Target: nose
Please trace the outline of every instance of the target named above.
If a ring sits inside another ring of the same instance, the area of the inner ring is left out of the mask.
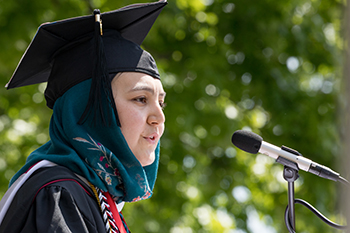
[[[160,103],[156,103],[152,108],[150,113],[147,119],[148,124],[152,125],[156,125],[163,124],[165,121],[165,116],[162,107],[158,104]]]

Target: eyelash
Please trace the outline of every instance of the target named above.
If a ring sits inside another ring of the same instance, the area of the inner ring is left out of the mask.
[[[164,109],[164,108],[168,105],[164,102],[161,102],[159,103],[162,109],[163,111]]]
[[[144,103],[148,102],[147,101],[147,98],[145,97],[139,97],[132,100],[139,102]],[[164,109],[167,105],[165,102],[159,102],[159,104],[162,109],[163,111]]]

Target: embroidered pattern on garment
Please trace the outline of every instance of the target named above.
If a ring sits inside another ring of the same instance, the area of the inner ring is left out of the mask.
[[[88,150],[84,154],[84,161],[95,173],[100,178],[96,181],[90,180],[94,185],[104,191],[108,191],[114,201],[118,203],[122,201],[130,202],[134,202],[146,199],[152,196],[152,192],[148,178],[149,178],[147,172],[128,148],[125,149],[125,155],[123,151],[119,151],[119,157],[102,144],[94,139],[87,133],[87,137],[76,137],[72,138],[75,142],[86,144],[82,146]],[[97,185],[101,180],[104,185]]]
[[[120,232],[115,222],[112,212],[110,211],[110,207],[108,203],[107,204],[107,199],[99,189],[98,190],[98,194],[100,202],[100,205],[103,217],[107,232],[116,233],[120,233]],[[109,230],[111,231],[108,231]]]
[[[97,188],[90,183],[90,187],[91,187],[94,193],[100,207],[101,212],[103,217],[104,222],[106,231],[108,233],[120,233],[120,232],[116,224],[112,214],[110,210],[110,207],[108,203],[107,204],[107,199],[103,194],[100,189]]]
[[[104,146],[100,143],[96,142],[92,139],[90,135],[88,135],[90,139],[90,141],[81,137],[72,138],[79,142],[87,143],[93,146],[92,148],[87,148],[90,150],[100,151],[101,155],[99,158],[99,162],[97,164],[98,168],[96,168],[92,166],[93,168],[101,179],[104,180],[107,185],[112,185],[112,177],[116,177],[118,181],[119,185],[118,187],[122,187],[122,180],[119,173],[118,169],[114,168],[112,164],[112,159],[113,153],[111,152],[108,153]],[[86,160],[85,158],[85,162],[88,164],[91,164]]]

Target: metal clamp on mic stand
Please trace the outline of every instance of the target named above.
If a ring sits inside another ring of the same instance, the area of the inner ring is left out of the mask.
[[[275,161],[283,165],[284,165],[283,177],[288,183],[288,204],[285,211],[285,223],[287,228],[290,233],[296,233],[295,220],[295,203],[304,205],[306,207],[310,210],[318,217],[323,221],[332,227],[338,229],[343,230],[348,228],[345,226],[339,225],[331,221],[324,216],[315,208],[307,202],[303,200],[299,199],[295,199],[294,192],[295,194],[294,187],[294,183],[299,177],[298,173],[299,169],[297,164],[280,156]],[[303,156],[298,152],[288,147],[282,146],[281,149],[289,152],[294,154],[298,156]]]
[[[288,210],[286,209],[285,217],[286,225],[290,233],[291,232],[295,232],[295,204],[294,187],[294,183],[299,177],[299,172],[298,174],[299,169],[296,163],[292,162],[291,161],[286,159],[281,156],[279,156],[275,161],[283,165],[284,165],[283,177],[288,183]],[[294,150],[284,146],[282,146],[281,149],[297,155],[300,156],[302,155],[298,152]]]

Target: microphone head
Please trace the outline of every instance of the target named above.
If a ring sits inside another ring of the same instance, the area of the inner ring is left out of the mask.
[[[248,131],[241,130],[237,130],[232,136],[232,143],[237,147],[244,151],[249,152],[247,153],[257,154],[260,149],[263,139],[262,137],[252,132]]]

